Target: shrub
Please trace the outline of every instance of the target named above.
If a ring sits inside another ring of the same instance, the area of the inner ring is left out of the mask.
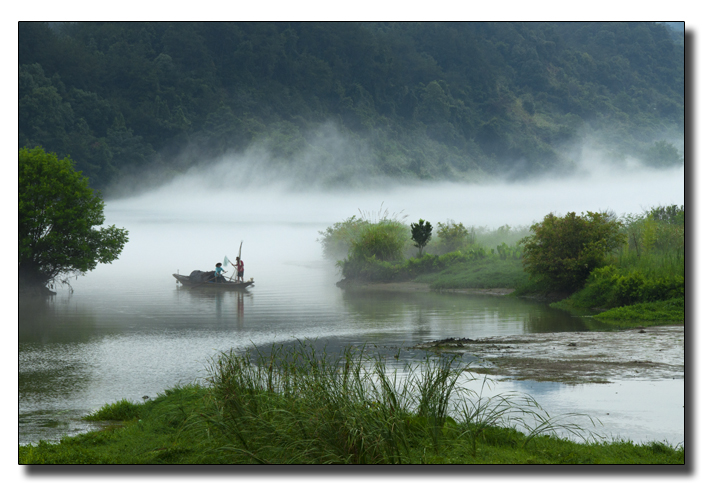
[[[368,226],[369,222],[365,220],[353,216],[341,222],[337,223],[323,231],[317,232],[322,236],[318,240],[322,245],[324,258],[334,260],[338,260],[347,256],[354,240],[357,240],[364,228]]]
[[[362,227],[358,239],[352,241],[349,257],[362,260],[366,258],[374,257],[381,261],[388,261],[401,259],[403,256],[403,251],[407,238],[407,228],[399,222],[390,220],[386,220],[373,224],[367,224]]]
[[[523,262],[525,269],[533,279],[545,282],[552,288],[560,290],[574,291],[582,287],[590,273],[604,263],[607,255],[624,242],[624,235],[619,231],[620,223],[614,220],[608,214],[588,212],[585,216],[578,216],[573,211],[562,218],[552,214],[547,215],[541,223],[534,224],[531,228],[532,234],[521,241],[524,247]]]
[[[437,235],[439,239],[439,248],[440,254],[442,254],[460,250],[469,244],[474,242],[474,232],[473,227],[471,232],[461,223],[457,224],[452,220],[445,223],[439,222],[438,225]]]
[[[586,308],[593,307],[610,308],[639,303],[660,301],[677,298],[683,298],[685,289],[684,277],[680,276],[664,277],[647,276],[637,270],[628,272],[611,265],[593,270],[583,289],[571,296],[566,305],[576,308]]]

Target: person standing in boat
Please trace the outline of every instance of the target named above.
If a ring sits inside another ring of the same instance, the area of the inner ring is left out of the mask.
[[[237,278],[238,281],[243,282],[244,266],[243,260],[240,259],[240,257],[236,257]]]
[[[215,281],[216,283],[220,283],[224,282],[224,278],[223,274],[227,272],[222,268],[222,263],[218,263],[216,264],[215,275]]]

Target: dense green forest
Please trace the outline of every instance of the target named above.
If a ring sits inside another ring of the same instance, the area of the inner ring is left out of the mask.
[[[401,178],[479,180],[497,176],[520,178],[551,172],[569,172],[579,160],[574,145],[586,138],[615,164],[632,155],[656,168],[683,164],[682,145],[684,118],[684,48],[681,28],[661,23],[484,23],[320,23],[314,22],[178,23],[49,23],[19,22],[19,148],[39,146],[62,157],[69,155],[95,188],[106,189],[121,176],[153,168],[168,175],[221,156],[256,149],[265,154],[256,158],[284,169],[307,162],[319,167],[305,175],[324,183],[348,183],[365,175]]]

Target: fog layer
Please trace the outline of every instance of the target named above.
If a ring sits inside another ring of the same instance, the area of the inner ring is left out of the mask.
[[[247,156],[231,156],[176,176],[167,183],[137,196],[109,201],[107,206],[128,211],[143,219],[167,217],[182,220],[281,223],[331,224],[361,213],[371,218],[384,215],[400,217],[406,216],[410,222],[422,218],[434,223],[449,219],[469,225],[490,227],[528,225],[540,220],[548,213],[564,214],[568,212],[613,211],[619,216],[629,213],[638,213],[657,205],[684,205],[684,167],[661,170],[643,167],[635,158],[616,165],[606,164],[597,153],[588,153],[574,175],[526,181],[470,183],[418,181],[400,181],[379,177],[361,187],[351,188],[331,188],[304,182],[305,178],[314,179],[318,167],[310,165],[294,168]]]

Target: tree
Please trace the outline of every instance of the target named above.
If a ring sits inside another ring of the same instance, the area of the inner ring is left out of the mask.
[[[432,226],[429,221],[427,221],[420,219],[418,223],[411,223],[411,239],[415,242],[414,245],[419,248],[419,255],[417,256],[422,256],[422,250],[427,244],[430,240],[432,235]]]
[[[110,263],[118,257],[128,239],[126,230],[112,226],[96,228],[104,223],[104,203],[100,196],[88,187],[88,179],[74,169],[73,162],[68,156],[60,160],[55,153],[46,153],[41,147],[30,150],[23,148],[19,150],[19,290],[46,291],[45,285],[61,276],[87,272],[94,269],[98,263]]]
[[[546,283],[548,288],[563,291],[572,292],[582,287],[591,271],[602,265],[607,255],[625,241],[625,235],[619,231],[621,223],[608,214],[588,212],[585,216],[578,216],[572,212],[563,217],[558,217],[553,214],[546,215],[542,222],[532,225],[530,229],[534,234],[522,239],[520,243],[524,245],[523,266],[532,278]]]

